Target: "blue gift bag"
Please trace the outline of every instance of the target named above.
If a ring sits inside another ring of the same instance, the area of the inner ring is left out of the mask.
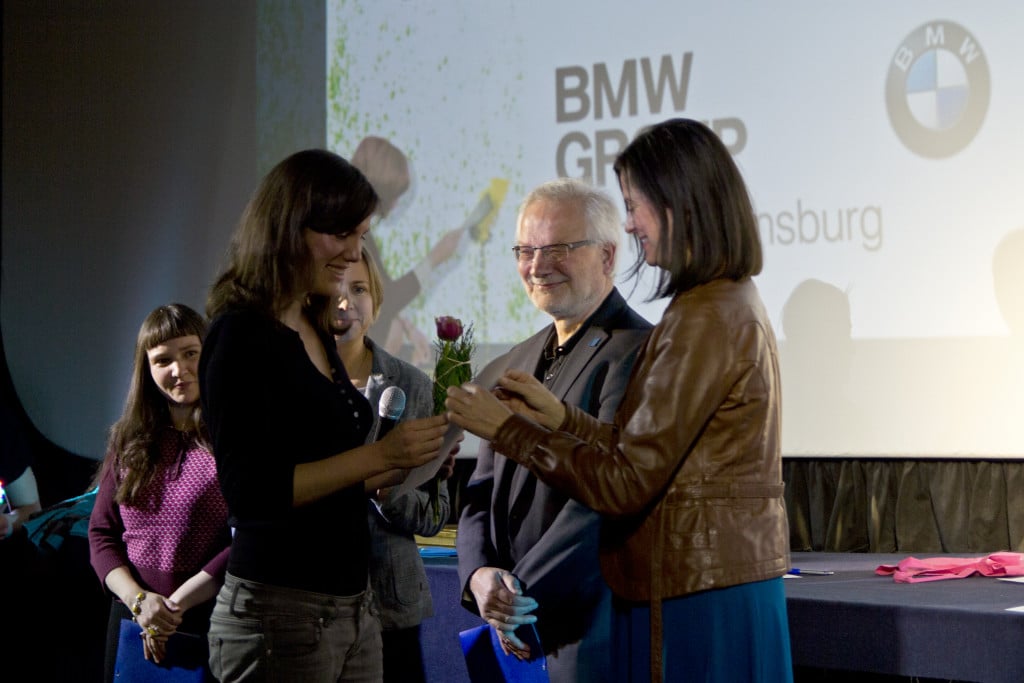
[[[533,625],[521,626],[516,631],[516,635],[528,645],[532,654],[530,660],[521,660],[512,655],[506,655],[501,647],[496,629],[492,628],[487,624],[460,632],[460,639],[471,683],[548,683],[549,679],[542,647],[536,629]]]
[[[159,665],[145,659],[142,640],[140,636],[141,629],[138,624],[128,619],[121,619],[119,641],[115,665],[115,683],[132,682],[175,683],[200,683],[206,680],[207,652],[201,636],[176,632],[168,639],[166,655]]]

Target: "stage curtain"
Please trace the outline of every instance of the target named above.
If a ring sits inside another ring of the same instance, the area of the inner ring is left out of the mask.
[[[794,458],[783,462],[792,551],[946,553],[987,553],[1003,550],[1024,552],[1024,461],[852,459],[826,458],[820,459]]]

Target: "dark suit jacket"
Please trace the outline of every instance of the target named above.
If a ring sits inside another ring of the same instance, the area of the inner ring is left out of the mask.
[[[471,574],[481,566],[494,566],[512,571],[520,579],[525,593],[538,601],[537,628],[546,652],[552,681],[601,680],[597,675],[607,675],[608,635],[610,597],[598,565],[598,516],[595,512],[542,483],[525,468],[497,453],[484,441],[466,494],[467,502],[461,514],[457,536],[458,566],[465,608],[479,613],[468,585]],[[555,395],[604,421],[611,422],[628,380],[637,353],[652,326],[628,306],[617,290],[613,290],[570,352],[551,388]],[[549,326],[491,363],[534,372],[553,327]],[[577,666],[590,670],[585,676]],[[479,374],[490,375],[491,367]]]

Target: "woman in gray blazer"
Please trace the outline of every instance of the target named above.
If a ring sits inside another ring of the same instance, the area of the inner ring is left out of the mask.
[[[439,471],[438,478],[399,496],[390,496],[388,488],[372,492],[368,504],[371,543],[370,578],[382,627],[385,683],[424,682],[425,678],[420,638],[420,622],[432,614],[432,602],[427,577],[414,535],[435,536],[448,521],[450,513],[449,491],[444,481],[452,474],[457,446]],[[364,392],[374,410],[374,423],[368,441],[378,432],[380,418],[376,409],[386,387],[398,386],[406,393],[406,403],[401,419],[433,416],[432,381],[424,372],[386,352],[365,334],[379,313],[383,300],[382,279],[378,268],[364,246],[360,262],[349,267],[346,272],[338,305],[333,312],[331,323],[339,355],[353,384]]]

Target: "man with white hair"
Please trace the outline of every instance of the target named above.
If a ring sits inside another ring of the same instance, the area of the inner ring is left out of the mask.
[[[600,573],[598,558],[598,514],[542,483],[527,470],[483,443],[468,487],[456,537],[463,606],[479,614],[497,629],[506,654],[523,657],[530,655],[524,632],[534,622],[546,656],[551,683],[607,681],[610,674],[610,593]],[[558,397],[610,423],[624,390],[636,355],[652,326],[629,306],[613,284],[621,223],[616,206],[605,193],[577,179],[559,179],[541,185],[528,194],[520,206],[513,254],[527,294],[536,307],[552,317],[552,323],[496,360],[480,376],[492,376],[494,365],[533,372]]]

